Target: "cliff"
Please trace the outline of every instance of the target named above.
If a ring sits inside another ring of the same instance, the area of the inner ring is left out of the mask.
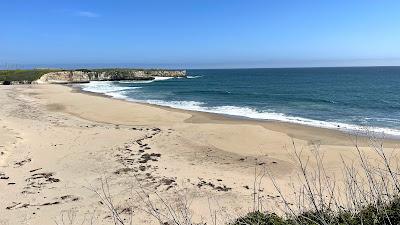
[[[186,70],[147,70],[125,69],[103,69],[91,70],[81,69],[83,70],[60,71],[50,72],[43,75],[37,80],[33,83],[60,83],[64,84],[71,83],[86,83],[92,81],[107,81],[130,80],[152,80],[156,77],[186,77]]]

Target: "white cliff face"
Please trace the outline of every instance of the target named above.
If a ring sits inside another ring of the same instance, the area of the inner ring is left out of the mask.
[[[57,72],[52,72],[45,74],[39,79],[35,82],[39,84],[44,83],[57,83],[61,84],[66,83],[83,83],[88,82],[90,81],[89,77],[88,72],[76,71],[61,71]]]
[[[93,71],[62,71],[52,72],[45,74],[39,79],[34,82],[38,84],[45,83],[56,83],[60,84],[75,83],[86,83],[92,81],[101,81],[124,80],[151,80],[155,77],[186,77],[186,71],[160,70],[121,70],[115,69],[117,70]]]

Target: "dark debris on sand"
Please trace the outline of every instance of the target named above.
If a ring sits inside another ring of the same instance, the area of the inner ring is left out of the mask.
[[[175,178],[171,178],[155,175],[155,173],[158,169],[158,166],[154,163],[158,162],[162,155],[160,153],[152,152],[152,148],[148,142],[148,140],[153,138],[160,134],[163,131],[159,128],[130,128],[133,130],[143,131],[147,133],[141,138],[132,141],[132,142],[124,144],[124,146],[118,148],[118,153],[114,155],[120,163],[125,167],[116,170],[113,174],[121,175],[131,173],[133,173],[139,181],[144,181],[152,185],[156,189],[163,187],[166,191],[177,185],[176,184]]]

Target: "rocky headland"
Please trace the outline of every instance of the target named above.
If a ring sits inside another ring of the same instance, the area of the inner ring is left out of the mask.
[[[156,77],[186,77],[186,71],[182,70],[132,70],[126,69],[122,70],[118,69],[108,69],[104,70],[85,70],[63,71],[59,71],[47,73],[43,75],[40,79],[36,80],[35,83],[86,83],[92,81],[107,81],[130,80],[152,80]]]
[[[37,84],[57,84],[80,83],[87,83],[91,81],[107,81],[130,80],[152,80],[156,77],[186,77],[186,70],[160,70],[130,69],[79,69],[77,70],[17,70],[1,71],[0,76],[0,82],[5,85],[20,84],[28,84],[32,83]]]

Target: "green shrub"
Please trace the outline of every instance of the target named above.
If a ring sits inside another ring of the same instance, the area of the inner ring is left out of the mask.
[[[39,69],[33,69],[31,70],[0,70],[0,81],[25,81],[23,80],[29,81],[33,81],[38,79],[43,75],[50,72],[58,71],[59,70]]]
[[[256,211],[257,212],[252,212],[247,214],[246,216],[236,219],[234,223],[231,224],[233,225],[279,225],[283,225],[290,224],[290,223],[277,215],[273,213],[269,214]]]
[[[369,205],[362,208],[353,213],[347,211],[335,212],[306,212],[291,218],[284,218],[273,213],[253,212],[249,213],[243,217],[237,219],[230,225],[293,225],[297,224],[304,225],[318,225],[322,224],[343,225],[357,225],[362,224],[366,225],[391,224],[400,224],[400,198],[396,196],[393,200],[386,204]]]

